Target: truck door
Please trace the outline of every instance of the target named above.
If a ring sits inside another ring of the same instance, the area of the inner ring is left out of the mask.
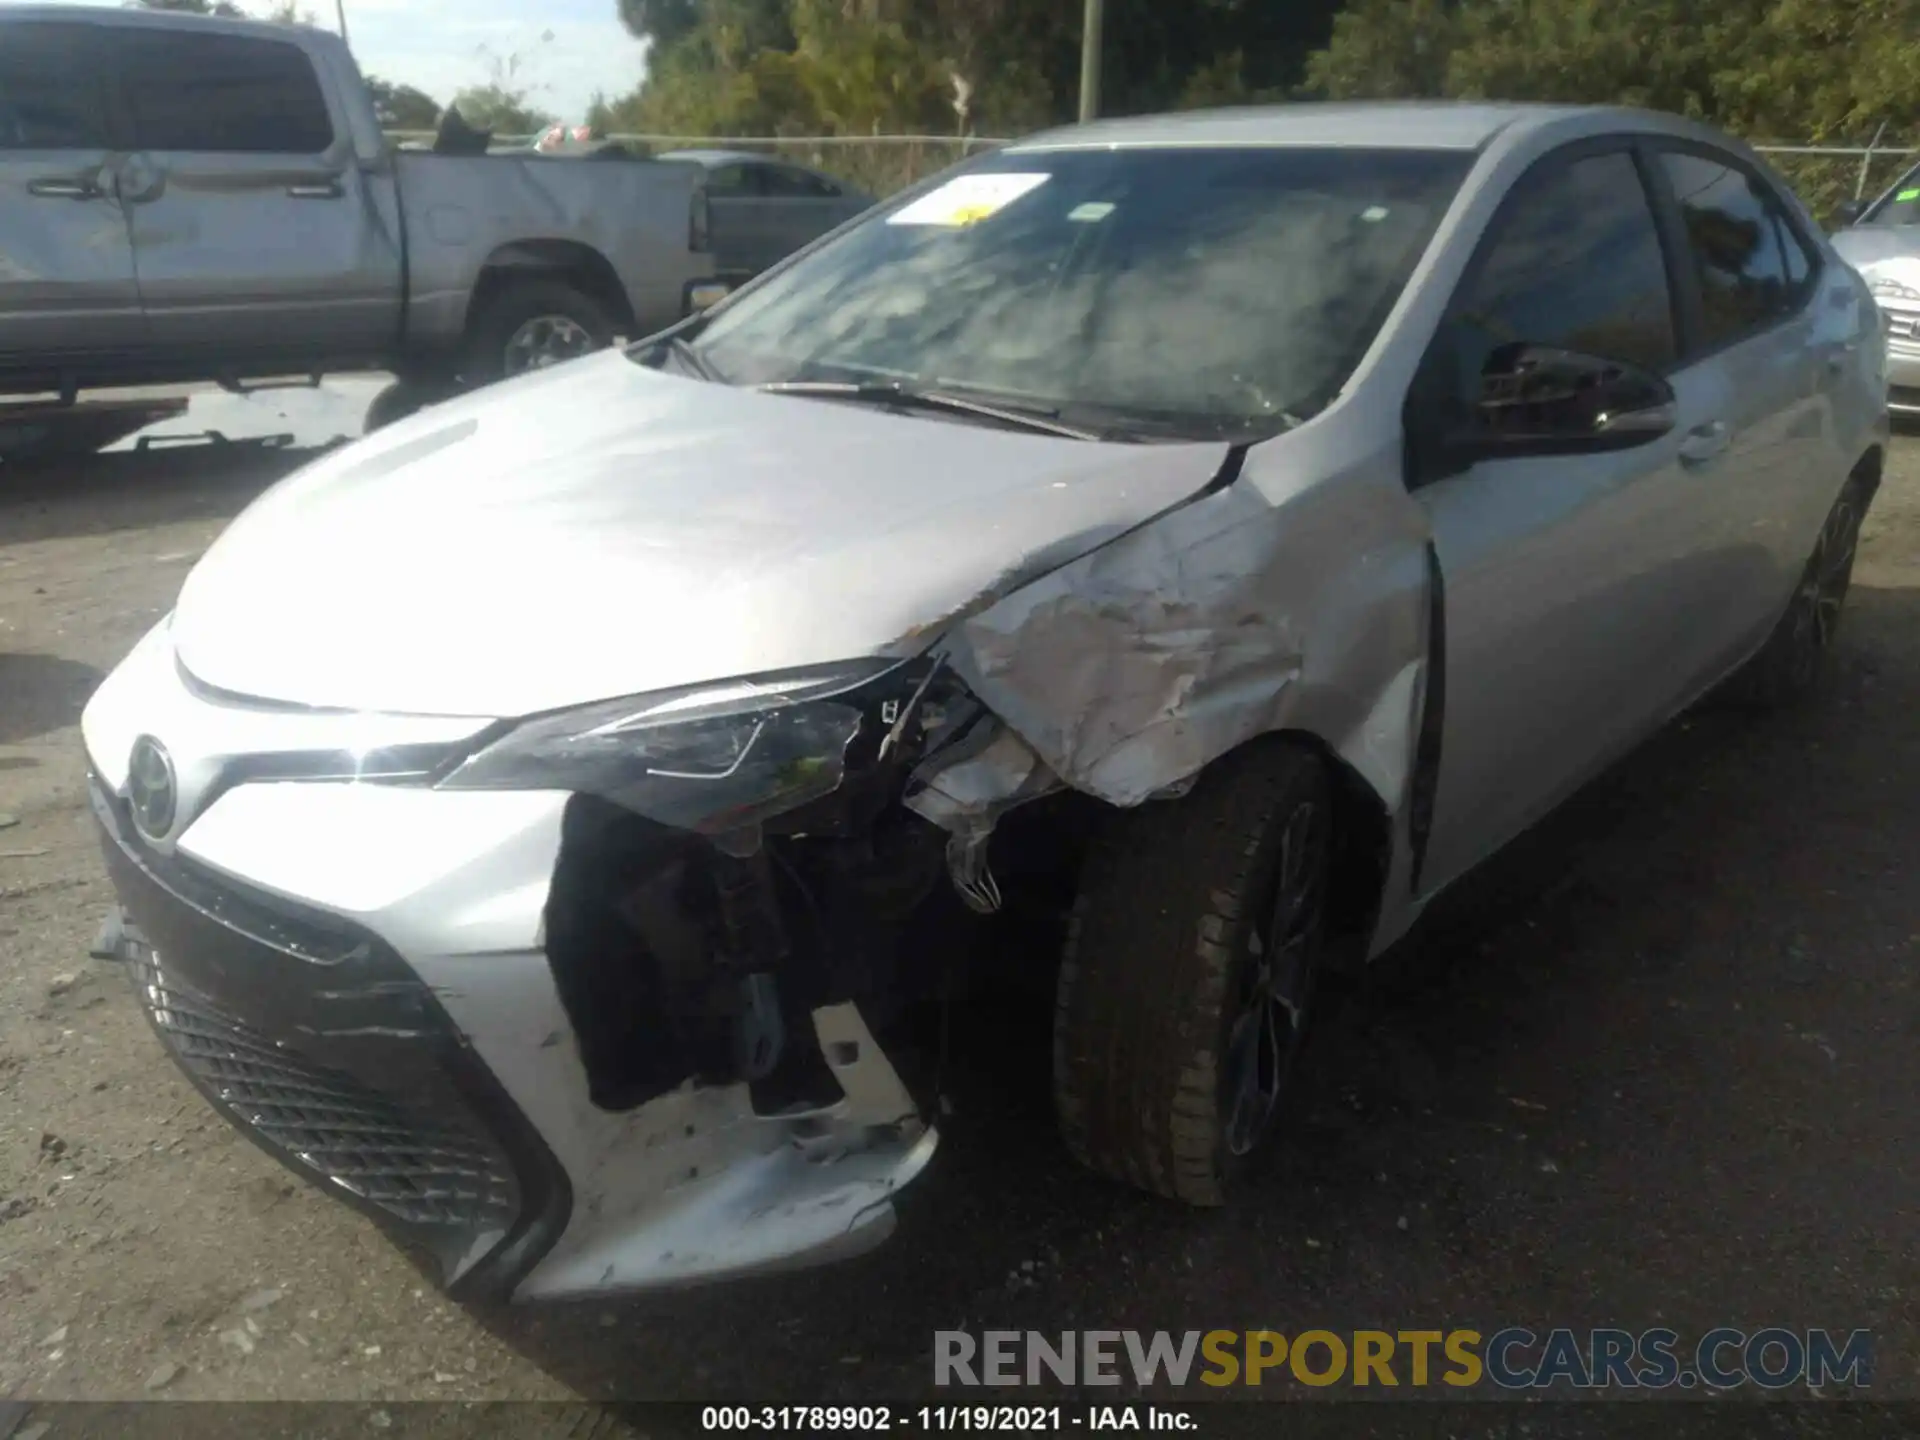
[[[296,41],[209,30],[126,26],[115,30],[117,89],[129,153],[120,171],[120,194],[130,217],[139,290],[153,345],[175,355],[207,354],[209,364],[347,362],[389,354],[399,332],[402,275],[399,242],[367,190],[379,178],[365,173],[355,154],[347,115],[322,83],[310,54]]]
[[[0,370],[54,379],[62,369],[122,361],[139,348],[144,334],[127,219],[114,191],[101,72],[103,28],[86,22],[0,21]]]

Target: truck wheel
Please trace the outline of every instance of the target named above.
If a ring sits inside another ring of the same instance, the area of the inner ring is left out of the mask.
[[[1276,741],[1255,744],[1212,765],[1182,800],[1149,803],[1116,818],[1089,857],[1059,976],[1054,1033],[1054,1094],[1059,1123],[1071,1154],[1096,1171],[1163,1196],[1205,1206],[1220,1205],[1265,1148],[1305,1030],[1322,938],[1331,846],[1331,784],[1323,762],[1299,745]]]
[[[449,383],[400,378],[395,380],[377,394],[370,403],[363,424],[362,435],[370,435],[429,406],[449,398],[456,392]]]
[[[1761,650],[1727,683],[1726,697],[1738,706],[1758,710],[1775,709],[1791,704],[1816,687],[1833,645],[1850,582],[1869,492],[1858,476],[1849,479],[1826,520],[1789,605]]]
[[[484,301],[471,323],[463,373],[472,384],[484,384],[570,360],[612,344],[615,322],[595,300],[562,280],[532,279],[510,282]]]

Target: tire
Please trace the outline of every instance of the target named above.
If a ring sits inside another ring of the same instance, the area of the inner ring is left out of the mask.
[[[453,387],[444,383],[428,383],[398,378],[378,393],[370,403],[363,424],[362,435],[370,435],[419,411],[450,397],[454,392]]]
[[[1089,854],[1058,981],[1054,1037],[1054,1099],[1063,1139],[1076,1160],[1100,1173],[1167,1198],[1202,1206],[1222,1205],[1263,1154],[1304,1034],[1320,955],[1331,848],[1332,786],[1323,762],[1300,746],[1276,740],[1251,746],[1210,766],[1184,799],[1151,803],[1118,816]],[[1274,1019],[1265,1072],[1272,1094],[1258,1116],[1237,1106],[1251,1038],[1258,1054],[1257,1017]],[[1252,1005],[1263,977],[1287,996],[1285,1005]],[[1275,945],[1275,927],[1290,939]]]
[[[613,340],[617,324],[597,301],[563,280],[546,278],[510,281],[481,303],[470,324],[462,374],[472,384],[481,385],[608,346]],[[539,363],[529,365],[518,338],[544,320],[558,332],[568,325],[583,333],[584,343],[566,353],[541,358]]]
[[[1728,682],[1727,698],[1742,708],[1761,710],[1785,709],[1817,688],[1829,660],[1852,575],[1860,529],[1871,492],[1858,476],[1849,479],[1828,515],[1787,608],[1759,652]]]

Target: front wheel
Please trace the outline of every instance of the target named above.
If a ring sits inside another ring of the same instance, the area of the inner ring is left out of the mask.
[[[1298,745],[1272,740],[1217,761],[1182,800],[1150,803],[1117,818],[1090,855],[1058,982],[1054,1045],[1054,1100],[1064,1139],[1077,1160],[1102,1173],[1160,1195],[1204,1206],[1221,1205],[1266,1148],[1304,1036],[1324,931],[1324,903],[1330,866],[1332,787],[1323,761]]]

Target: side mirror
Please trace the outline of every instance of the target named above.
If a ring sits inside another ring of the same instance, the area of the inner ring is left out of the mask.
[[[1510,343],[1487,356],[1465,433],[1456,436],[1453,448],[1461,458],[1488,459],[1538,455],[1595,453],[1638,447],[1672,431],[1677,422],[1674,391],[1662,378],[1630,363],[1549,347]]]
[[[1835,229],[1844,228],[1856,224],[1866,212],[1868,204],[1865,200],[1852,199],[1842,202],[1835,210]]]

